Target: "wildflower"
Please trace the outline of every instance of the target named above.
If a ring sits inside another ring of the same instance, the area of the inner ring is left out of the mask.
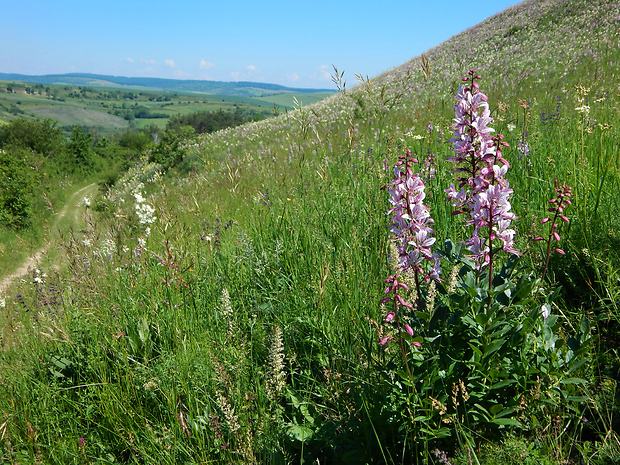
[[[269,357],[269,377],[267,378],[266,387],[268,397],[274,401],[276,401],[280,393],[286,387],[286,374],[284,364],[284,350],[282,334],[282,328],[276,325],[272,340]]]
[[[503,135],[492,137],[493,128],[488,127],[492,122],[486,96],[480,92],[476,80],[482,78],[472,70],[463,81],[468,82],[468,86],[460,85],[457,94],[457,102],[455,106],[454,137],[450,140],[454,145],[455,156],[448,159],[462,165],[456,169],[459,185],[457,190],[452,183],[450,188],[445,190],[449,200],[456,209],[454,214],[466,213],[469,217],[465,223],[474,227],[472,237],[466,243],[479,270],[488,265],[491,276],[494,250],[493,243],[497,238],[501,243],[501,249],[509,253],[518,255],[518,251],[513,247],[515,231],[509,227],[515,216],[511,211],[510,198],[513,192],[505,178],[509,165],[502,155],[502,148],[509,145],[503,141]]]
[[[408,286],[398,280],[397,276],[391,275],[384,282],[389,285],[385,290],[385,294],[393,294],[382,299],[380,303],[393,302],[393,309],[388,312],[386,316],[385,321],[389,323],[393,322],[395,325],[399,334],[399,338],[401,345],[401,349],[404,352],[402,344],[402,331],[405,331],[409,336],[414,337],[414,330],[407,323],[401,323],[399,313],[399,309],[402,307],[409,309],[413,309],[413,305],[406,301],[400,294],[400,290],[408,291]],[[378,345],[384,345],[394,338],[388,336],[381,339]],[[421,344],[415,341],[411,343],[418,348]]]
[[[434,232],[430,225],[434,223],[424,202],[426,196],[424,183],[418,174],[413,174],[411,167],[418,161],[411,156],[411,152],[407,151],[406,156],[401,157],[396,165],[394,179],[388,191],[391,195],[390,203],[394,206],[388,212],[393,214],[391,232],[395,234],[402,270],[412,269],[417,273],[424,273],[422,263],[427,260],[433,263],[424,279],[439,279],[440,272],[438,255],[432,253],[431,247],[437,240],[431,236]]]
[[[558,186],[558,182],[556,178],[555,183],[557,196],[549,200],[551,207],[548,208],[548,212],[553,213],[552,217],[543,218],[539,223],[543,224],[551,222],[549,233],[547,240],[546,258],[541,279],[541,284],[544,279],[548,265],[551,253],[555,252],[565,256],[565,252],[559,248],[555,248],[552,252],[552,240],[560,241],[560,236],[557,231],[558,227],[558,220],[567,223],[570,221],[564,214],[564,209],[570,205],[571,187],[566,185]],[[543,237],[534,237],[533,241],[543,241]],[[539,285],[536,295],[541,286]]]

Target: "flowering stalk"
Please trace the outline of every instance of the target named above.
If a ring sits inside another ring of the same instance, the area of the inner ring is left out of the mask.
[[[393,206],[388,213],[393,213],[391,231],[395,237],[402,272],[412,268],[415,277],[418,309],[422,310],[420,282],[420,276],[423,275],[426,282],[432,279],[439,280],[440,271],[439,264],[439,256],[431,252],[431,247],[437,240],[431,236],[434,232],[430,225],[434,223],[424,202],[426,196],[424,183],[418,173],[414,174],[411,168],[418,161],[411,156],[411,152],[407,149],[406,156],[401,156],[395,166],[394,179],[391,185],[392,189],[388,191],[391,195],[390,202]],[[433,263],[426,273],[422,266],[425,261]]]
[[[393,294],[380,300],[382,304],[389,302],[393,303],[393,309],[389,311],[386,317],[386,322],[392,322],[396,325],[401,353],[412,385],[415,389],[413,378],[407,360],[407,352],[404,345],[402,331],[406,331],[409,336],[413,336],[413,329],[407,324],[401,324],[399,308],[404,307],[408,309],[413,309],[413,305],[409,303],[399,294],[399,289],[409,290],[407,285],[398,281],[397,277],[390,275],[384,282],[389,285],[385,290],[385,294]],[[394,338],[387,336],[378,343],[382,346]],[[420,347],[421,343],[413,342],[413,345]]]
[[[452,185],[445,191],[456,210],[452,214],[466,213],[469,217],[465,224],[475,227],[472,236],[466,243],[478,270],[488,266],[489,282],[489,291],[492,287],[493,260],[495,253],[500,250],[519,255],[513,245],[515,231],[509,227],[515,216],[510,210],[511,206],[509,200],[513,192],[505,178],[509,165],[502,155],[502,148],[509,145],[502,141],[502,134],[492,138],[493,129],[488,126],[492,122],[486,96],[480,92],[476,80],[482,78],[472,70],[463,81],[469,84],[459,86],[455,108],[454,129],[454,136],[450,141],[454,143],[455,156],[448,159],[462,165],[455,170],[459,175],[459,191]],[[501,243],[498,249],[495,245],[497,239]]]
[[[536,298],[546,274],[550,257],[553,251],[565,256],[565,252],[561,248],[556,248],[552,251],[552,241],[560,241],[560,237],[557,231],[558,227],[558,219],[568,224],[569,220],[563,213],[564,209],[571,204],[570,198],[571,196],[571,187],[566,185],[558,186],[557,178],[555,181],[557,197],[549,200],[552,206],[548,208],[548,212],[553,213],[553,217],[547,217],[541,220],[541,225],[551,221],[551,226],[547,240],[546,258],[541,279],[535,295]],[[532,241],[543,241],[544,237],[535,237]]]

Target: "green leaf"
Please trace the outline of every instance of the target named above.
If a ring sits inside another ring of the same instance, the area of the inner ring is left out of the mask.
[[[490,413],[494,416],[496,416],[498,412],[500,412],[503,408],[503,404],[494,404],[496,405],[492,405],[489,409]]]
[[[512,408],[508,407],[509,408],[505,408],[496,415],[496,419],[498,419],[514,413],[516,409]]]
[[[505,344],[506,340],[504,339],[500,339],[495,341],[486,348],[485,352],[485,356],[487,357],[491,355],[493,353],[497,351]]]
[[[483,313],[479,313],[481,314],[476,315],[475,320],[479,325],[484,326],[488,323],[489,319],[489,316]]]
[[[570,364],[567,373],[571,373],[571,372],[576,370],[582,366],[589,361],[588,359],[584,358],[579,360],[578,360],[575,362]]]
[[[308,427],[301,425],[289,424],[290,426],[288,430],[288,435],[292,438],[297,440],[303,442],[309,439],[313,436],[313,430]]]
[[[437,430],[430,430],[425,428],[421,428],[420,431],[429,435],[429,437],[441,438],[450,437],[451,435],[451,429],[444,427],[441,428]]]
[[[302,414],[304,418],[309,425],[314,425],[314,419],[310,414],[308,406],[308,404],[303,404],[301,405],[300,406],[300,411]]]
[[[484,414],[484,418],[488,420],[492,415],[491,415],[489,411],[479,404],[477,403],[473,405],[482,413]]]
[[[495,384],[490,387],[490,390],[497,389],[499,389],[510,385],[515,383],[517,381],[513,379],[505,379],[507,380],[503,380]]]
[[[572,385],[577,384],[588,384],[588,381],[580,378],[566,378],[568,379],[561,380],[560,383],[563,384],[568,384]]]
[[[71,365],[72,365],[72,362],[67,359],[63,357],[51,356],[50,361],[60,369],[63,370],[67,368]]]
[[[522,423],[515,419],[511,418],[497,418],[493,420],[490,422],[501,426],[514,426],[519,428],[523,428],[523,427]]]
[[[473,345],[472,343],[468,343],[469,347],[474,351],[475,355],[477,355],[478,356],[476,360],[478,360],[482,358],[483,354],[481,350]]]

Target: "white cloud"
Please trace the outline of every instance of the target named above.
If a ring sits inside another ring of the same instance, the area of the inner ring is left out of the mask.
[[[257,70],[256,66],[252,65],[248,65],[247,67],[246,65],[246,70],[250,71],[251,72],[255,71]]]
[[[231,78],[235,80],[239,80],[240,74],[239,72],[233,71],[234,72],[230,72],[230,74]]]
[[[140,59],[139,61],[140,63],[149,64],[154,64],[156,63],[155,60],[150,59],[148,60],[144,59]]]
[[[214,63],[206,61],[207,60],[201,59],[199,65],[200,68],[203,69],[210,69],[215,67],[216,66]]]
[[[132,63],[134,62],[133,58],[127,57],[126,60],[128,63]]]
[[[169,59],[164,61],[165,65],[172,68],[176,67],[176,63],[171,59]]]
[[[317,70],[312,76],[312,79],[320,81],[329,81],[331,80],[331,76],[330,71],[331,71],[331,67],[327,65],[321,65]]]
[[[179,70],[175,70],[173,74],[177,77],[179,78],[186,79],[192,78],[193,76],[192,74]]]
[[[300,78],[298,74],[296,73],[292,73],[294,74],[286,74],[286,78],[288,81],[295,82],[300,80]]]

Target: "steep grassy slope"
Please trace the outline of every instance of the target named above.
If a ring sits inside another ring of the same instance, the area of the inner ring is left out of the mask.
[[[618,37],[620,19],[617,2],[524,1],[390,72],[323,101],[268,120],[208,135],[192,146],[189,158],[205,160],[203,169],[183,179],[146,162],[135,168],[94,204],[86,229],[65,239],[68,270],[42,278],[38,271],[18,294],[5,297],[0,374],[0,445],[4,460],[56,463],[503,463],[618,463],[620,456],[617,415],[620,362],[617,353],[620,286],[618,191],[620,184]],[[444,192],[455,181],[452,138],[455,92],[472,67],[482,76],[479,89],[487,95],[495,130],[504,134],[504,174],[511,187],[517,259],[496,250],[492,280],[459,253],[459,244],[471,235],[471,228],[453,214]],[[444,280],[432,285],[401,272],[390,253],[389,187],[396,163],[408,148],[419,161],[413,168],[422,174]],[[561,184],[572,185],[572,205],[564,207],[567,222],[555,229],[544,219]],[[401,295],[415,312],[384,290],[396,276],[410,285]],[[532,241],[540,235],[566,254],[554,253],[547,268],[546,241]],[[333,77],[343,88],[343,75]]]

